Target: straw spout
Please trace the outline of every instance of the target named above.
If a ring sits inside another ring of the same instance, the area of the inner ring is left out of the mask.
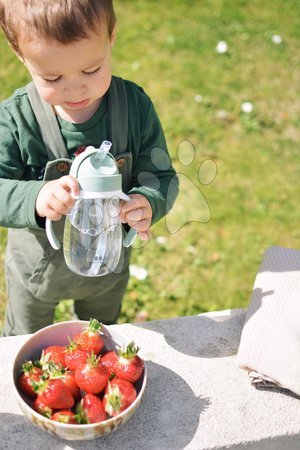
[[[110,150],[112,144],[110,141],[104,140],[106,141],[103,141],[100,147],[97,151],[95,155],[95,160],[99,162],[103,160],[106,156]]]

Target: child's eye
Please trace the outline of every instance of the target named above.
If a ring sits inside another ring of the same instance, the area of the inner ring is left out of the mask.
[[[60,76],[55,79],[48,79],[44,78],[44,82],[45,81],[48,83],[54,83],[58,82],[61,78],[61,76]]]
[[[103,66],[100,66],[94,70],[90,72],[85,72],[87,71],[82,72],[83,74],[88,75],[94,75],[101,71],[102,67]]]

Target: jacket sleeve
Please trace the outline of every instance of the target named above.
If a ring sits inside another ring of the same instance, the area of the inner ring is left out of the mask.
[[[156,222],[168,213],[172,206],[178,193],[178,180],[170,158],[161,124],[152,102],[150,102],[149,108],[145,123],[142,124],[140,148],[134,164],[132,176],[132,183],[133,187],[128,194],[136,193],[144,195],[150,203],[152,208],[152,224]]]
[[[44,183],[43,181],[30,180],[26,181],[24,178],[25,168],[24,154],[21,153],[18,143],[18,132],[12,116],[7,112],[5,108],[1,107],[0,110],[0,226],[15,228],[39,228],[35,213],[35,203],[37,195]]]

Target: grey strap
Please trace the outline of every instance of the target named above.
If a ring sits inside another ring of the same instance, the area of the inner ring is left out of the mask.
[[[115,156],[118,154],[126,152],[128,145],[128,106],[126,90],[124,80],[121,78],[113,76],[107,95],[108,95],[109,123],[109,138],[112,143],[111,153]]]
[[[44,101],[39,95],[33,82],[31,82],[26,86],[29,99],[41,132],[42,138],[46,148],[48,156],[50,161],[59,158],[69,158],[69,156],[63,140],[55,114],[51,105]]]

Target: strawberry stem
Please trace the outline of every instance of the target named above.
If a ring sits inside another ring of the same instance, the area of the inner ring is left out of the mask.
[[[107,395],[107,402],[106,407],[105,409],[108,414],[112,416],[113,412],[119,413],[120,409],[120,405],[121,401],[120,400],[120,396],[116,394],[112,393]]]
[[[76,350],[79,347],[77,342],[74,341],[69,338],[67,339],[69,339],[69,343],[66,347],[65,352],[66,354],[69,350],[70,351]]]
[[[126,346],[128,347],[123,347],[123,348],[118,350],[118,355],[127,359],[130,359],[137,355],[137,354],[140,349],[138,346],[137,347],[133,341]]]
[[[77,405],[76,410],[75,419],[78,423],[79,424],[87,424],[89,423],[87,417],[87,416],[83,410],[82,406],[83,400],[83,398]]]
[[[108,387],[108,392],[105,396],[107,402],[105,406],[105,410],[111,417],[114,412],[119,413],[121,405],[121,399],[120,392],[119,388],[115,386],[113,389],[110,383],[108,383],[109,389]]]
[[[88,328],[87,330],[91,332],[100,332],[102,324],[96,319],[95,318],[91,318],[89,322]]]
[[[30,372],[34,369],[34,365],[32,361],[30,359],[29,361],[25,361],[22,365],[22,372],[26,373]]]
[[[100,358],[95,355],[93,351],[87,357],[87,362],[88,366],[92,368],[97,366],[99,364]]]
[[[66,369],[61,367],[54,364],[53,365],[49,365],[49,367],[47,371],[50,379],[59,379],[63,378],[66,371]]]

